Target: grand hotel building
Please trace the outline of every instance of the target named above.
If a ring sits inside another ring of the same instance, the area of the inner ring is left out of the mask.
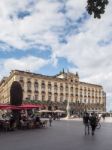
[[[79,81],[79,77],[78,73],[75,74],[68,72],[67,73],[63,71],[60,73],[54,76],[48,76],[40,74],[33,73],[25,71],[16,70],[12,70],[9,76],[2,79],[0,83],[0,103],[5,103],[10,102],[10,88],[13,81],[19,81],[22,87],[23,91],[23,100],[30,99],[30,100],[51,102],[52,105],[56,104],[54,105],[62,104],[58,106],[65,108],[63,107],[69,99],[71,107],[71,109],[77,111],[91,110],[102,111],[106,111],[106,94],[103,90],[103,88],[101,85],[97,85],[89,83],[87,83]]]

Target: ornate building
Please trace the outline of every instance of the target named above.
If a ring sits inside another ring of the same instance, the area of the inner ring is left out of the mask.
[[[67,101],[69,100],[70,102],[71,107],[71,111],[81,112],[85,110],[89,110],[104,111],[106,110],[106,95],[104,91],[102,86],[89,83],[87,83],[79,81],[79,77],[77,73],[76,74],[70,73],[65,73],[64,71],[57,75],[53,76],[49,76],[22,71],[16,70],[12,70],[9,76],[2,79],[0,83],[0,103],[5,103],[10,102],[10,88],[13,81],[19,81],[22,87],[23,91],[23,101],[29,99],[33,101],[42,101],[50,104],[55,107],[55,106],[59,108],[65,109]]]

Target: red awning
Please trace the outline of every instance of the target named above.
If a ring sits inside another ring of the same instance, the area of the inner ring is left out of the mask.
[[[23,104],[19,106],[17,106],[17,108],[22,109],[30,109],[37,108],[41,108],[42,106],[38,104]]]
[[[45,105],[37,104],[23,104],[19,106],[12,105],[8,104],[0,104],[0,109],[5,110],[11,109],[11,110],[24,109],[28,109],[39,108],[43,108],[44,106]]]
[[[4,110],[8,110],[9,109],[14,110],[18,109],[15,105],[5,104],[0,104],[0,109]]]

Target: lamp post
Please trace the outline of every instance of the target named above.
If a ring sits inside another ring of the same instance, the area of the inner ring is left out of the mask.
[[[66,110],[67,110],[67,117],[65,118],[69,119],[70,117],[70,105],[69,100],[68,98]]]

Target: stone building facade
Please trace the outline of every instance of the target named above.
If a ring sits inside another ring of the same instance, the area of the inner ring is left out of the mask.
[[[69,72],[65,73],[64,71],[54,76],[47,76],[45,75],[28,72],[17,70],[12,70],[9,76],[2,79],[0,83],[0,103],[9,103],[10,101],[10,88],[13,81],[17,81],[21,84],[23,91],[23,101],[27,99],[38,101],[44,101],[48,102],[54,106],[60,107],[64,109],[68,100],[69,100],[71,106],[71,110],[80,111],[88,110],[105,111],[106,109],[106,94],[103,90],[103,88],[101,85],[97,85],[89,83],[87,83],[79,81],[79,76],[77,73],[75,74]]]

